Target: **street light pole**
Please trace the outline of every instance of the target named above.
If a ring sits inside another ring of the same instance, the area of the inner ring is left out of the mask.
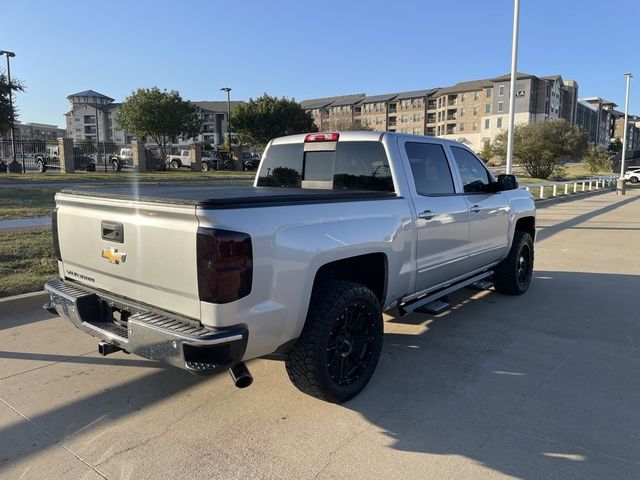
[[[513,146],[515,119],[515,86],[517,71],[518,36],[519,24],[519,8],[520,0],[514,0],[513,36],[512,41],[511,75],[509,106],[509,121],[507,147],[506,162],[506,174],[512,174],[512,169]]]
[[[231,125],[230,121],[231,117],[230,92],[232,89],[229,87],[224,87],[219,90],[224,91],[227,93],[227,105],[228,109],[227,126],[227,133],[229,145],[229,150],[230,160],[232,156],[231,143]]]
[[[17,163],[16,154],[14,130],[15,128],[14,124],[15,122],[13,105],[12,96],[12,88],[10,66],[10,58],[15,57],[15,53],[8,51],[0,50],[0,56],[5,54],[7,65],[7,77],[9,89],[9,97],[11,121],[11,126],[10,130],[12,149],[12,155],[14,167]]]
[[[630,89],[630,81],[633,75],[630,73],[625,73],[626,81],[625,113],[624,119],[623,146],[622,150],[621,159],[620,175],[618,179],[617,186],[617,195],[626,195],[625,187],[625,183],[624,174],[627,144],[628,116],[629,97]]]

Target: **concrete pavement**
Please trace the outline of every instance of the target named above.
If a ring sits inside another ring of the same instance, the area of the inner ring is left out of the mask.
[[[212,479],[424,479],[450,478],[463,479],[636,479],[640,477],[640,276],[640,259],[635,248],[640,238],[640,189],[617,198],[614,192],[539,209],[535,276],[529,293],[519,298],[466,290],[452,296],[453,309],[436,316],[417,314],[402,318],[387,318],[385,342],[380,364],[371,384],[360,396],[342,406],[327,404],[301,394],[289,383],[282,363],[263,360],[250,362],[255,384],[243,391],[233,388],[227,374],[202,380],[133,356],[117,354],[102,359],[95,353],[96,341],[44,312],[29,312],[0,319],[0,478],[95,479]]]

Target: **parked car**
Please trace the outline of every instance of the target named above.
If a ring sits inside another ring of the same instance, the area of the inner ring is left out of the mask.
[[[109,157],[109,162],[113,171],[119,171],[125,166],[133,166],[133,161],[132,152],[131,148],[121,148],[119,154],[114,154]]]
[[[257,154],[249,152],[243,152],[242,154],[243,170],[248,171],[252,171],[257,169],[259,165],[260,161],[260,156]]]
[[[632,167],[629,167],[625,173],[624,178],[627,182],[628,181],[633,184],[637,184],[640,180],[640,166],[636,166]]]
[[[382,312],[396,309],[401,315],[416,311],[435,312],[447,307],[447,294],[465,287],[490,288],[509,295],[525,294],[531,281],[534,261],[535,209],[532,194],[518,188],[514,175],[494,176],[466,145],[438,138],[382,132],[348,132],[295,135],[270,141],[252,186],[178,188],[137,185],[130,188],[69,189],[57,194],[52,233],[61,278],[46,283],[51,302],[45,308],[70,320],[76,327],[99,339],[99,352],[105,355],[121,350],[164,362],[201,376],[229,370],[237,387],[246,387],[253,381],[244,361],[261,357],[284,360],[290,380],[303,392],[331,402],[343,402],[360,393],[375,371],[384,341]]]
[[[191,168],[191,158],[190,153],[188,149],[184,149],[180,150],[179,154],[168,154],[166,158],[166,162],[170,167],[174,169],[178,169],[182,167]]]
[[[203,172],[207,172],[211,170],[227,170],[231,169],[233,165],[232,161],[228,158],[224,159],[220,152],[208,150],[210,151],[202,150],[201,169]]]
[[[53,166],[58,168],[60,163],[59,156],[59,149],[57,145],[47,145],[44,153],[40,153],[36,154],[34,158],[36,169],[40,172],[45,172],[47,168]]]

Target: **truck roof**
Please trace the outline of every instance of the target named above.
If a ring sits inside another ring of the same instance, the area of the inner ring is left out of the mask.
[[[425,139],[425,135],[416,135],[391,132],[369,131],[337,131],[339,134],[339,141],[381,141],[385,136],[390,137],[399,137],[413,139]],[[303,143],[307,134],[299,134],[275,138],[271,142],[272,145],[297,143]],[[453,140],[449,140],[438,137],[426,137],[439,143],[446,143],[458,146],[467,147],[463,144]],[[323,133],[321,132],[313,132],[316,133]]]

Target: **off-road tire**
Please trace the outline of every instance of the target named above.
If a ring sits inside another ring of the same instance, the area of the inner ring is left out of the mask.
[[[495,269],[493,278],[495,289],[501,293],[511,295],[520,295],[526,292],[529,287],[533,272],[534,256],[534,244],[532,236],[527,232],[520,230],[516,230],[514,236],[511,248],[508,255]]]
[[[209,164],[206,162],[202,162],[201,165],[201,171],[204,172],[209,172],[210,168]]]
[[[315,288],[311,300],[306,322],[300,337],[286,356],[285,364],[288,375],[292,383],[302,392],[328,402],[342,403],[352,398],[364,389],[375,371],[381,352],[383,337],[383,322],[380,302],[370,289],[354,282],[332,280],[324,282]],[[366,323],[368,334],[352,336],[351,348],[347,358],[352,359],[351,354],[355,352],[356,364],[356,373],[353,380],[341,384],[331,375],[331,365],[327,363],[331,357],[338,362],[343,361],[337,348],[329,346],[339,343],[335,335],[338,329],[341,333],[347,330],[345,313],[350,309],[359,313],[355,320],[351,314],[351,325]],[[356,344],[355,338],[367,336],[367,340],[359,339]]]
[[[170,164],[172,169],[174,169],[176,170],[180,168],[181,164],[176,160],[172,160]]]
[[[636,184],[640,181],[638,177],[632,176],[634,177],[631,177],[629,181],[631,182],[629,183]]]

